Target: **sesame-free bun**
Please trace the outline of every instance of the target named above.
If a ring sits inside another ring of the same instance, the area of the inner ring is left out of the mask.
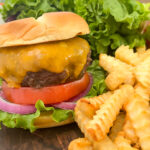
[[[89,29],[88,25],[84,19],[78,15],[74,13],[70,12],[53,12],[49,13],[46,13],[37,19],[33,18],[27,18],[10,22],[0,25],[0,47],[4,47],[22,45],[27,45],[52,41],[63,40],[72,38],[78,35],[82,35],[87,34],[89,33]]]
[[[49,128],[54,127],[61,126],[75,122],[74,121],[73,116],[71,116],[67,119],[61,122],[57,122],[52,119],[52,117],[51,113],[45,112],[43,112],[39,117],[34,120],[34,124],[36,128]]]

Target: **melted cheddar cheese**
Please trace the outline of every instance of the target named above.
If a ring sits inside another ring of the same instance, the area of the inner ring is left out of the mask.
[[[27,72],[31,71],[32,72],[37,72],[43,69],[47,70],[51,72],[60,73],[64,71],[66,71],[66,72],[68,76],[72,76],[76,78],[79,76],[87,60],[87,56],[90,50],[89,44],[88,44],[86,40],[77,37],[72,39],[61,41],[38,44],[26,46],[9,47],[5,48],[0,48],[0,77],[1,77],[7,82],[10,87],[19,87]]]

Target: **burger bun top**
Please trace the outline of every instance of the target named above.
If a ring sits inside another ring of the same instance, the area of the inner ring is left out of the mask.
[[[28,18],[17,20],[0,25],[0,47],[16,46],[21,45],[28,45],[46,42],[51,41],[55,41],[69,39],[74,37],[78,35],[84,35],[89,33],[89,29],[88,25],[84,19],[78,15],[74,13],[70,12],[52,12],[50,13],[46,13],[44,14],[40,17],[36,19],[34,18]]]

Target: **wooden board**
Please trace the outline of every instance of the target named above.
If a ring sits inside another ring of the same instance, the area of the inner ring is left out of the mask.
[[[9,129],[11,128],[2,127],[2,130],[0,130],[0,150],[67,150],[68,145],[70,141],[78,137],[82,137],[82,135],[79,129],[75,123],[72,124],[60,127],[51,128],[47,129],[42,129],[38,130],[33,133],[31,133],[28,131],[21,129]]]

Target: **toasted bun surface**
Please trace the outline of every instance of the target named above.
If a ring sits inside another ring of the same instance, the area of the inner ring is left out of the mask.
[[[52,119],[52,115],[49,113],[46,112],[44,113],[45,112],[41,113],[40,117],[39,117],[34,120],[34,125],[38,128],[47,128],[61,126],[72,123],[73,121],[74,123],[74,120],[72,116],[71,116],[66,120],[61,122],[57,122]]]
[[[14,46],[21,45],[26,45],[40,43],[51,41],[54,41],[68,39],[72,38],[78,35],[82,35],[87,34],[89,33],[89,29],[88,25],[84,19],[78,15],[74,13],[70,12],[52,12],[50,13],[46,13],[41,16],[37,20],[33,18],[28,18],[14,21],[0,25],[0,47]]]

